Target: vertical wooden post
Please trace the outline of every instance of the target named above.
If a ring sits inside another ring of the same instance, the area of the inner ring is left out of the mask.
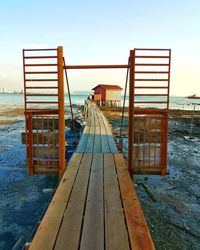
[[[31,177],[34,173],[33,164],[33,133],[32,129],[33,131],[32,120],[32,114],[30,111],[28,114],[28,117],[26,113],[26,115],[28,124],[28,137],[26,138],[28,143],[28,162],[29,170],[29,174]]]
[[[162,151],[162,155],[161,159],[162,165],[161,174],[162,176],[166,175],[167,163],[167,157],[168,149],[167,151],[168,141],[168,109],[167,111],[163,113],[162,126],[162,143],[161,147]]]
[[[62,174],[63,174],[64,171],[66,166],[65,157],[65,119],[64,100],[64,82],[63,63],[63,47],[61,46],[59,46],[57,51],[58,61],[58,106],[59,126],[59,173]]]
[[[169,60],[168,77],[168,81],[167,98],[167,109],[165,114],[164,112],[164,124],[163,128],[164,138],[163,144],[164,148],[163,157],[163,167],[161,171],[161,175],[166,175],[167,173],[166,169],[167,170],[168,148],[168,122],[169,106],[169,102],[170,86],[170,82],[171,66],[171,48],[169,51]]]
[[[128,137],[128,169],[131,176],[132,176],[133,172],[133,145],[134,137],[133,139],[134,133],[134,127],[133,129],[134,121],[134,100],[133,102],[134,94],[134,66],[135,62],[134,61],[135,52],[136,51],[132,50],[130,52],[130,69],[129,88],[129,118]]]

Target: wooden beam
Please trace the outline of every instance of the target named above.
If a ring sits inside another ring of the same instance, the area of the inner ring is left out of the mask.
[[[55,194],[41,223],[38,229],[30,246],[29,250],[36,250],[43,249],[50,250],[54,249],[54,247],[57,236],[63,217],[64,212],[66,208],[73,186],[79,167],[82,158],[82,154],[78,153],[74,153],[70,161],[69,167],[64,174],[57,189]]]
[[[104,218],[103,185],[103,154],[99,153],[97,154],[93,154],[93,158],[89,185],[87,198],[85,212],[82,234],[80,245],[80,250],[97,249],[104,249]]]
[[[63,174],[64,171],[66,166],[65,159],[65,121],[64,98],[64,82],[63,63],[63,47],[59,46],[58,49],[58,92],[58,102],[59,100],[58,106],[59,124],[59,160],[60,174]]]
[[[127,68],[130,66],[122,64],[120,65],[69,65],[63,66],[63,69],[112,69]]]
[[[139,201],[131,179],[122,154],[115,154],[114,156],[118,177],[121,193],[121,197],[124,209],[127,225],[130,239],[131,249],[146,250],[146,249],[151,250],[155,250],[155,249],[149,230]]]

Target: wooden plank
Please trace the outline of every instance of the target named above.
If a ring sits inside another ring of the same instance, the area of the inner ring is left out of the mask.
[[[50,159],[43,159],[41,160],[33,160],[33,165],[38,166],[44,167],[48,167],[49,165],[50,169],[52,167],[58,167],[59,165],[59,161],[58,159],[54,160]]]
[[[99,250],[104,249],[104,213],[103,190],[103,154],[98,153],[93,156],[92,166],[89,185],[86,208],[84,220],[82,232],[82,236],[80,246],[80,250],[92,250],[97,249]]]
[[[30,246],[30,250],[49,250],[53,249],[59,228],[63,217],[64,211],[67,205],[70,194],[76,177],[82,157],[82,154],[78,153],[74,153],[69,163],[68,167],[63,176],[54,196],[48,208],[40,225]]]
[[[129,174],[128,169],[125,164],[122,154],[116,154],[114,155],[118,178],[121,194],[125,215],[127,225],[128,229],[131,246],[132,249],[144,250],[148,249],[149,250],[155,250],[155,249],[150,233],[139,202],[136,192],[134,188],[133,183]]]
[[[101,140],[101,152],[105,153],[109,153],[110,151],[110,150],[109,146],[106,132],[104,124],[102,119],[101,114],[98,108],[96,106],[96,111],[97,117],[99,124],[100,128]]]
[[[138,158],[142,159],[147,158],[145,159],[149,158],[147,159],[156,158],[160,158],[161,154],[161,148],[160,144],[153,145],[151,144],[152,145],[144,144],[140,144],[138,145],[134,145],[133,150],[134,150],[133,153],[133,158]]]
[[[41,133],[43,132],[34,133],[34,132],[32,133],[33,139],[33,144],[58,144],[58,131],[53,131],[55,132],[49,131],[50,132],[45,131],[45,132]],[[26,133],[22,133],[22,143],[25,144],[26,144]],[[28,145],[28,142],[27,143]]]
[[[78,249],[81,232],[81,227],[83,218],[84,208],[85,204],[89,178],[90,170],[92,162],[92,154],[88,153],[85,153],[82,160],[74,185],[71,196],[70,197],[69,202],[64,214],[64,218],[62,224],[60,228],[55,247],[54,250],[60,250],[65,249],[74,250]]]
[[[91,128],[87,125],[86,125],[83,132],[81,136],[81,138],[77,147],[76,152],[85,152],[85,148],[87,144],[88,137],[90,129]]]
[[[146,131],[142,130],[139,131],[139,137],[138,135],[138,131],[137,133],[135,129],[134,131],[134,143],[142,143],[146,142],[151,143],[160,143],[161,139],[161,135],[160,131],[150,131],[150,133],[147,129]]]
[[[112,134],[111,128],[110,127],[106,127],[106,129],[108,140],[109,145],[111,153],[117,153],[118,151],[116,144],[114,141]]]
[[[105,233],[106,249],[110,249],[121,250],[130,249],[129,244],[128,234],[124,218],[123,209],[120,197],[120,193],[115,167],[114,159],[112,154],[104,154],[104,196],[105,218]]]
[[[111,130],[109,130],[110,126],[107,121],[105,117],[103,115],[98,108],[99,124],[100,122],[101,132],[102,150],[103,153],[107,153],[112,152],[114,153],[118,152],[117,148],[112,136]]]
[[[50,145],[49,147],[47,146],[33,146],[33,157],[38,158],[56,159],[60,158],[59,157],[59,147],[57,147]]]
[[[101,137],[100,127],[96,127],[95,130],[94,146],[93,152],[96,153],[100,153],[102,152],[102,148]]]
[[[106,130],[104,126],[101,126],[101,134],[102,148],[102,152],[105,153],[110,153],[110,147],[109,147],[107,135]]]
[[[159,117],[157,118],[146,115],[147,116],[143,115],[142,117],[138,116],[140,117],[134,117],[134,131],[135,129],[137,130],[138,128],[143,130],[144,129],[144,125],[146,124],[146,128],[147,130],[158,129],[156,130],[161,129],[161,119]],[[151,123],[151,127],[150,129],[150,125]]]
[[[92,104],[91,106],[90,104],[91,117],[90,126],[95,126],[95,119],[94,108],[94,104]]]
[[[40,118],[41,116],[40,114],[38,118],[37,117],[33,117],[32,122],[33,130],[41,129],[43,128],[45,130],[58,130],[58,118],[56,117],[54,118],[50,117],[46,118],[48,117],[44,115],[44,118]]]
[[[95,134],[94,143],[94,147],[93,151],[94,153],[98,153],[102,152],[101,137],[101,131],[99,125],[99,121],[96,111],[95,114]]]
[[[87,143],[85,148],[85,152],[93,152],[94,144],[95,133],[94,135],[95,131],[95,127],[90,127],[90,131],[89,131]]]
[[[50,167],[52,168],[47,167],[35,166],[34,164],[33,168],[34,174],[44,174],[55,173],[59,173],[59,168],[57,167]]]

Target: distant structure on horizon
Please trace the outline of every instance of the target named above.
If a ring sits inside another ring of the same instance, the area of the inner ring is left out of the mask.
[[[117,85],[110,85],[100,84],[98,85],[92,89],[94,91],[93,100],[97,105],[110,106],[110,107],[115,106],[120,106],[121,104],[121,91],[124,89]]]
[[[23,90],[19,90],[7,89],[3,87],[1,88],[0,89],[0,93],[7,94],[22,94],[23,92]]]
[[[188,96],[185,98],[192,99],[200,99],[200,96],[198,96],[195,94]]]

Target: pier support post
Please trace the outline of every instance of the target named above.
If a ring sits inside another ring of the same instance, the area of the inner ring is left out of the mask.
[[[64,82],[63,63],[63,47],[59,45],[57,53],[58,59],[58,107],[59,125],[59,172],[61,175],[64,171],[66,166],[65,157],[65,120],[64,115],[65,117],[64,102]]]

